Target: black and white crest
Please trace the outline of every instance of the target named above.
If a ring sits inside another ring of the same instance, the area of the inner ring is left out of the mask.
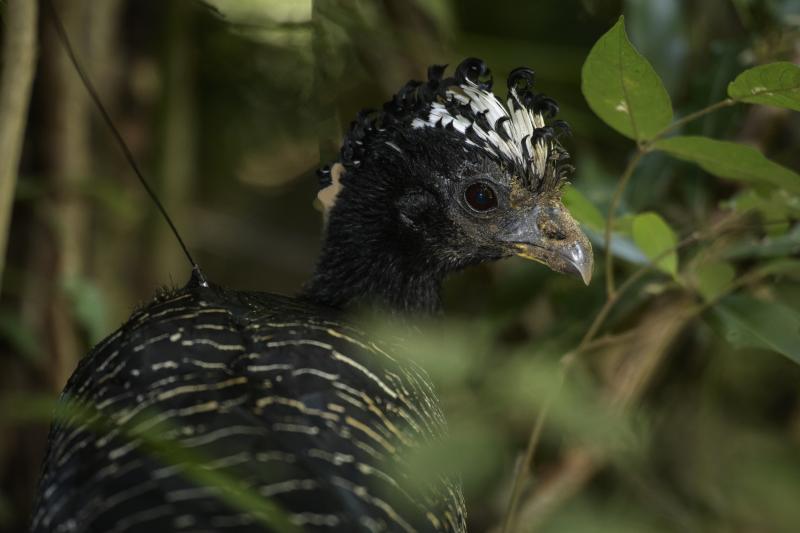
[[[358,114],[344,140],[339,159],[346,169],[356,168],[375,150],[403,151],[400,143],[392,141],[392,131],[408,136],[409,132],[430,128],[444,128],[462,135],[464,152],[478,151],[506,168],[527,187],[542,192],[557,191],[573,169],[567,163],[569,156],[558,141],[558,135],[570,130],[564,121],[553,119],[558,111],[558,105],[552,98],[533,92],[534,72],[527,68],[518,68],[510,72],[505,105],[492,91],[492,78],[488,66],[480,59],[468,58],[458,65],[452,77],[444,77],[446,66],[435,65],[428,68],[428,82],[410,81],[379,111],[365,110]],[[330,184],[330,172],[328,167],[321,172],[323,186]]]

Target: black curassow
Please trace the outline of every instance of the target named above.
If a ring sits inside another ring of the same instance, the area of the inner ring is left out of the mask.
[[[180,461],[163,461],[138,435],[149,428],[179,448],[203,458],[205,469],[227,473],[254,494],[275,504],[294,528],[310,531],[466,531],[466,512],[458,481],[442,474],[420,483],[406,461],[410,452],[443,437],[447,425],[430,381],[421,367],[393,356],[386,346],[351,323],[351,310],[375,309],[403,317],[437,313],[440,308],[440,286],[448,273],[479,263],[517,254],[544,263],[556,271],[580,275],[587,284],[592,270],[591,245],[561,203],[560,190],[572,168],[557,138],[564,123],[551,120],[557,111],[556,102],[533,91],[533,72],[523,68],[510,73],[505,105],[492,93],[489,70],[481,60],[467,59],[447,78],[444,67],[430,67],[427,82],[409,82],[379,111],[361,112],[346,136],[337,163],[323,171],[322,199],[328,208],[324,245],[314,276],[297,298],[222,289],[194,278],[184,287],[158,297],[92,350],[81,362],[63,392],[62,403],[71,401],[90,414],[81,417],[67,413],[53,424],[32,523],[34,532],[270,531],[269,518],[243,510],[224,497],[224,489],[198,483]]]

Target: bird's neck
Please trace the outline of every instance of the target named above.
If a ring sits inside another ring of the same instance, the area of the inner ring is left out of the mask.
[[[347,213],[335,219],[331,219],[317,266],[313,276],[305,288],[304,296],[316,303],[341,309],[349,309],[369,307],[392,313],[409,314],[435,314],[441,310],[441,286],[446,273],[432,264],[429,258],[411,242],[398,235],[392,224],[385,224],[380,215],[372,219],[356,214],[352,216]]]

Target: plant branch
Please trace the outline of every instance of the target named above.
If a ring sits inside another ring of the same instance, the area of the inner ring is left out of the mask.
[[[5,10],[5,34],[2,45],[2,74],[0,74],[0,282],[2,278],[19,164],[23,143],[32,83],[35,71],[37,51],[37,2],[30,0],[7,0]]]
[[[604,386],[604,396],[610,406],[616,409],[624,409],[642,395],[659,365],[667,354],[679,331],[687,325],[692,316],[682,311],[686,304],[685,298],[667,300],[661,305],[653,306],[638,327],[642,332],[635,342],[614,348],[621,351],[622,362],[613,364],[615,369]],[[580,490],[603,464],[610,459],[601,449],[587,444],[569,448],[564,454],[563,459],[554,471],[520,507],[520,521],[525,523],[528,531],[532,531],[545,517]]]
[[[605,262],[606,291],[609,298],[615,293],[613,267],[613,255],[611,249],[611,241],[612,229],[615,217],[615,212],[621,199],[623,193],[633,173],[639,162],[646,152],[641,146],[636,154],[629,162],[619,180],[610,204],[606,220],[604,236]]]
[[[550,477],[545,485],[529,499],[520,512],[527,524],[537,523],[546,514],[571,495],[576,493],[582,485],[586,483],[606,459],[584,446],[569,450],[557,471]],[[611,404],[621,408],[626,407],[643,391],[656,364],[667,351],[660,350],[657,359],[639,357],[629,362],[627,372],[617,372],[618,382],[609,386]],[[663,317],[654,321],[661,330],[667,322],[674,321],[675,328],[679,329],[714,305],[721,299],[739,288],[760,280],[772,273],[768,270],[758,270],[744,275],[730,284],[713,299],[685,309],[685,304],[675,305],[676,312],[665,312]],[[747,212],[723,219],[703,234],[691,235],[678,244],[675,249],[700,240],[714,237],[729,231],[741,229],[740,225],[725,227],[731,221],[745,217]],[[584,350],[596,347],[596,342],[590,342],[584,337]],[[581,350],[577,350],[565,356],[570,363]],[[674,338],[673,334],[664,334],[662,339]],[[649,268],[643,267],[634,274],[645,272]],[[536,426],[542,426],[543,420],[537,419]],[[620,294],[626,289],[627,281],[620,289]],[[635,331],[646,329],[642,324]],[[595,322],[601,322],[599,313]],[[628,374],[627,378],[622,374]]]
[[[524,456],[518,467],[514,480],[511,495],[505,516],[502,528],[502,533],[510,533],[513,529],[515,525],[514,519],[516,516],[520,498],[526,481],[532,465],[534,454],[540,438],[546,415],[550,408],[550,406],[563,385],[563,381],[566,375],[566,371],[560,372],[560,379],[554,388],[552,393],[548,395],[539,412],[530,435]]]
[[[604,235],[606,291],[610,299],[616,292],[613,268],[613,255],[611,251],[611,239],[615,213],[622,196],[633,173],[640,160],[650,149],[652,143],[662,138],[668,133],[683,126],[688,123],[722,108],[734,105],[738,102],[730,98],[726,98],[697,111],[691,113],[672,123],[660,131],[651,139],[645,142],[639,143],[637,154],[629,161],[618,182],[608,211]]]

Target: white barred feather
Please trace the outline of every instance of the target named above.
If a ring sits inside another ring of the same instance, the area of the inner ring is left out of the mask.
[[[459,114],[454,116],[445,104],[438,102],[432,103],[427,119],[417,118],[412,123],[413,128],[448,126],[465,135],[471,130],[473,136],[483,142],[479,144],[467,138],[467,144],[478,146],[494,157],[501,155],[524,168],[530,168],[532,175],[541,175],[544,171],[550,151],[549,142],[542,139],[533,142],[533,136],[536,129],[545,127],[544,117],[522,104],[515,88],[511,88],[509,97],[505,106],[492,92],[483,89],[469,79],[464,84],[448,89],[445,94],[448,101],[470,106],[471,111],[477,116],[484,116],[490,128],[487,132],[481,126]],[[503,128],[502,134],[494,128]]]

